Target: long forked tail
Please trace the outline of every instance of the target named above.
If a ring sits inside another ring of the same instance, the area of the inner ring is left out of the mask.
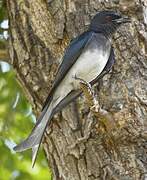
[[[81,90],[77,90],[79,91],[72,91],[65,97],[67,98],[63,98],[57,106],[57,102],[51,103],[53,102],[48,99],[47,98],[47,103],[45,103],[45,107],[44,107],[40,117],[39,118],[36,123],[36,124],[28,138],[18,145],[14,147],[14,150],[17,152],[25,151],[26,150],[32,148],[32,167],[34,166],[37,155],[41,142],[43,135],[47,125],[51,119],[54,114],[60,111],[68,104],[74,99],[76,99],[82,93]]]
[[[52,108],[53,110],[51,103],[50,105],[46,105],[46,108],[45,106],[41,114],[41,115],[37,121],[36,124],[31,133],[28,137],[28,138],[21,142],[21,143],[14,147],[14,150],[17,152],[21,152],[26,150],[32,148],[32,167],[34,166],[37,155],[41,142],[41,141],[43,137],[43,135],[48,123],[51,119],[52,113]]]

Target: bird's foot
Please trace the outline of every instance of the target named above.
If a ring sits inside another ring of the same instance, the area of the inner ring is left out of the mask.
[[[81,84],[87,87],[91,95],[92,93],[93,95],[93,92],[91,84],[83,79],[78,77],[75,75],[74,79],[75,78],[76,81],[77,79],[80,83]]]
[[[91,108],[92,111],[99,112],[100,107],[99,104],[99,103],[95,96],[93,98],[93,106]]]
[[[94,111],[98,112],[99,110],[99,104],[96,98],[96,96],[94,90],[92,88],[91,84],[88,82],[87,82],[81,78],[80,78],[75,75],[75,79],[79,81],[80,81],[81,88],[88,102],[89,106],[90,107],[92,111]]]

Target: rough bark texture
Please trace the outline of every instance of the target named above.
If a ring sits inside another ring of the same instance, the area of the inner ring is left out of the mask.
[[[10,23],[10,45],[9,50],[10,58],[10,62],[16,70],[18,78],[29,100],[32,104],[37,115],[39,114],[41,107],[47,96],[65,48],[68,44],[70,40],[85,30],[91,19],[98,10],[107,9],[118,10],[132,18],[132,24],[123,26],[115,36],[113,44],[114,44],[116,57],[116,63],[111,73],[103,78],[95,88],[99,102],[102,108],[111,114],[113,122],[109,121],[109,125],[106,129],[100,124],[99,117],[96,117],[90,110],[84,98],[80,98],[76,106],[76,102],[69,105],[68,107],[55,117],[50,128],[46,132],[43,144],[50,167],[53,173],[53,179],[76,180],[110,179],[127,180],[138,180],[147,178],[147,97],[146,92],[147,82],[146,65],[147,47],[147,4],[145,0],[120,0],[112,0],[110,1],[102,0],[14,0],[7,0],[7,4]]]

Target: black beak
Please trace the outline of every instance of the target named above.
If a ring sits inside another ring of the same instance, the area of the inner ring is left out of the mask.
[[[127,17],[121,17],[121,18],[113,20],[113,22],[120,24],[126,23],[130,23],[131,21],[131,19]]]

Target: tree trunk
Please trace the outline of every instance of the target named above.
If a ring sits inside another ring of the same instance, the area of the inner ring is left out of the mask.
[[[97,11],[105,9],[118,10],[132,18],[132,23],[122,26],[116,34],[114,38],[113,44],[115,48],[116,62],[112,71],[99,82],[95,87],[97,98],[102,109],[108,112],[113,120],[108,123],[108,127],[102,126],[97,116],[90,110],[84,97],[80,98],[77,102],[72,103],[60,113],[54,117],[50,128],[48,128],[45,134],[43,145],[49,165],[52,170],[54,180],[95,180],[109,179],[128,180],[138,180],[147,178],[147,96],[146,92],[147,82],[147,75],[145,71],[147,67],[146,61],[147,51],[147,4],[145,0],[136,0],[132,1],[120,0],[103,1],[91,0],[23,0],[19,1],[15,0],[7,0],[7,4],[10,23],[10,44],[9,48],[10,62],[16,70],[18,78],[36,114],[39,115],[41,108],[47,96],[55,76],[56,71],[64,51],[70,40],[86,30],[91,18],[95,15]]]

